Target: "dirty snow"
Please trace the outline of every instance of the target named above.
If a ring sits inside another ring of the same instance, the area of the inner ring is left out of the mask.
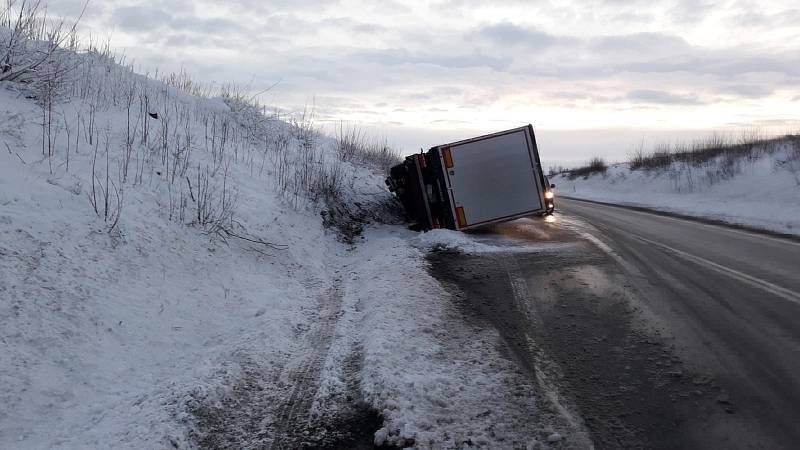
[[[693,216],[704,217],[747,226],[800,236],[800,160],[795,162],[795,172],[784,162],[798,152],[798,141],[779,143],[780,148],[773,153],[766,153],[755,159],[742,158],[735,163],[733,177],[719,177],[721,161],[716,160],[707,165],[697,167],[675,163],[667,170],[629,170],[628,163],[612,164],[606,173],[572,179],[563,175],[552,177],[558,195],[605,202],[647,207]]]
[[[568,245],[564,243],[534,242],[528,239],[516,239],[512,236],[492,233],[490,228],[484,228],[474,232],[463,232],[446,229],[437,229],[412,237],[409,241],[412,246],[427,251],[441,249],[459,250],[464,253],[476,254],[485,253],[530,253],[556,251]],[[542,220],[537,218],[524,218],[502,225],[506,228],[514,228],[521,232],[537,233],[539,228],[531,225],[531,221]]]
[[[416,448],[524,448],[530,445],[541,446],[547,424],[539,423],[534,383],[516,367],[509,357],[501,354],[499,334],[495,330],[467,323],[452,302],[441,302],[450,295],[428,273],[423,250],[413,245],[414,241],[427,240],[427,236],[396,228],[381,227],[367,230],[367,244],[356,249],[348,273],[349,283],[358,289],[349,289],[345,297],[345,315],[341,324],[347,335],[358,337],[363,353],[363,368],[360,381],[365,400],[382,413],[385,424],[375,435],[375,444],[402,447],[414,443]]]

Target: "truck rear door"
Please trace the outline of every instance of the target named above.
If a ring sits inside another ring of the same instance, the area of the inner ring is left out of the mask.
[[[528,126],[458,142],[439,147],[439,156],[445,172],[446,184],[457,225],[457,229],[461,230],[491,223],[544,212],[545,208],[543,196],[542,174],[532,127]]]

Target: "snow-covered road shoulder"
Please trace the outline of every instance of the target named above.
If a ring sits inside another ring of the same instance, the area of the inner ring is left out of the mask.
[[[349,345],[358,345],[363,359],[360,385],[365,401],[382,415],[385,425],[375,433],[375,444],[421,448],[547,448],[539,440],[546,427],[538,421],[540,407],[535,384],[502,349],[498,331],[469,320],[438,281],[429,275],[425,254],[435,245],[460,246],[486,252],[492,246],[460,233],[419,234],[395,227],[379,227],[367,230],[365,242],[353,251],[347,268],[344,316],[340,324],[340,335],[356,337]],[[348,351],[332,351],[346,356]]]

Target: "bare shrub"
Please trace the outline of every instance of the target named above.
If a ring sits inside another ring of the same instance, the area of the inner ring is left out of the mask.
[[[668,176],[672,184],[672,188],[677,192],[682,193],[694,192],[697,187],[695,174],[692,165],[685,163],[678,163],[669,169]]]
[[[291,206],[298,207],[307,203],[327,202],[340,197],[346,185],[345,181],[347,177],[344,168],[338,159],[326,157],[320,145],[321,134],[313,127],[311,114],[305,113],[298,118],[292,120],[286,133],[265,134],[265,156],[260,171],[263,171],[263,165],[268,157],[274,169],[273,180],[276,189]]]
[[[234,216],[237,197],[228,185],[227,168],[225,168],[221,186],[217,186],[213,181],[209,166],[202,167],[198,164],[195,175],[195,184],[193,185],[189,177],[185,177],[188,186],[190,198],[194,204],[194,210],[192,223],[203,228],[209,233],[225,237],[234,229]]]
[[[109,225],[109,232],[113,231],[117,226],[123,210],[123,206],[124,192],[120,181],[119,187],[113,180],[110,175],[110,139],[107,131],[105,138],[105,146],[104,150],[105,164],[105,170],[98,174],[97,167],[97,161],[99,144],[99,140],[95,141],[91,171],[92,190],[89,196],[89,200],[97,216],[102,218],[105,223]]]
[[[53,157],[61,122],[54,115],[54,106],[65,95],[65,87],[69,81],[69,76],[82,61],[74,53],[77,44],[76,29],[80,16],[70,27],[63,21],[48,20],[40,0],[7,0],[5,8],[0,13],[0,81],[20,83],[41,109],[42,150],[43,156],[47,158],[51,175],[53,171]]]
[[[674,160],[674,154],[669,144],[658,144],[656,146],[651,154],[645,154],[643,149],[641,147],[634,156],[635,158],[630,160],[630,169],[633,170],[641,169],[648,170],[653,170],[666,169],[670,167]]]
[[[608,167],[603,158],[595,156],[589,161],[589,166],[592,171],[598,172],[602,172],[606,171]]]
[[[786,154],[785,158],[776,161],[776,168],[787,170],[794,178],[797,186],[800,187],[800,136],[791,136],[789,142],[790,147]]]
[[[56,21],[48,21],[45,14],[42,14],[42,0],[7,0],[7,6],[0,15],[0,25],[8,28],[11,32],[0,35],[0,81],[34,82],[45,74],[52,77],[53,67],[46,71],[40,70],[55,61],[63,62],[63,58],[55,58],[56,53],[67,43],[76,44],[75,32],[83,13],[69,26],[64,20]],[[58,69],[65,70],[65,66]]]
[[[398,151],[390,147],[385,140],[373,139],[371,140],[363,130],[354,125],[346,127],[341,123],[337,133],[337,153],[342,161],[365,164],[381,171],[388,171],[388,169],[402,161],[402,157]]]
[[[644,149],[644,142],[642,142],[628,154],[629,166],[631,170],[635,170],[643,167],[645,161],[646,155]]]
[[[739,165],[733,159],[742,159],[753,162],[766,153],[773,153],[776,149],[776,138],[770,138],[763,132],[757,129],[749,129],[741,132],[736,139],[720,134],[715,134],[686,143],[661,143],[656,145],[650,153],[645,152],[642,146],[629,155],[630,170],[666,170],[674,163],[685,163],[695,167],[699,167],[710,164],[722,157],[723,175],[727,175]]]
[[[223,236],[246,235],[234,219],[236,200],[228,169],[243,163],[252,176],[268,176],[284,200],[295,207],[310,207],[328,211],[355,203],[367,193],[355,192],[355,172],[363,167],[382,170],[400,162],[400,155],[381,139],[369,139],[355,127],[346,132],[343,127],[333,144],[313,125],[313,109],[304,111],[299,118],[283,120],[256,101],[259,93],[252,95],[250,88],[231,85],[214,86],[197,82],[185,71],[168,74],[136,74],[124,56],[113,53],[108,42],[95,42],[89,37],[87,46],[79,52],[74,22],[45,21],[46,11],[39,0],[5,0],[7,8],[0,7],[0,26],[9,28],[0,32],[0,81],[16,82],[41,107],[42,149],[52,172],[58,169],[54,156],[63,157],[68,172],[84,147],[91,167],[91,191],[88,196],[93,210],[114,230],[121,215],[126,185],[149,186],[169,193],[169,219],[198,226],[210,233]],[[348,211],[338,217],[363,217],[362,211]],[[115,123],[123,124],[119,130],[109,129]]]
[[[559,174],[562,174],[568,171],[567,169],[560,165],[550,165],[548,168],[547,172],[549,177],[551,177],[555,176]]]
[[[604,173],[607,171],[608,167],[604,159],[598,156],[594,156],[585,166],[569,170],[569,178],[572,179],[583,176],[585,178],[593,174],[598,173]]]
[[[674,189],[679,192],[687,192],[692,191],[704,185],[709,186],[734,177],[743,171],[747,164],[753,164],[766,155],[775,154],[785,148],[796,149],[800,138],[792,135],[772,137],[757,129],[743,130],[737,137],[715,134],[686,143],[667,144],[663,143],[656,145],[650,153],[646,153],[641,146],[629,155],[630,170],[657,170],[668,171]],[[793,172],[794,150],[790,150],[785,159],[775,161],[776,168],[785,168],[793,173],[800,170],[800,166]]]
[[[736,175],[739,171],[739,158],[736,154],[732,153],[727,153],[721,156],[719,165],[719,169],[723,179],[729,179]]]

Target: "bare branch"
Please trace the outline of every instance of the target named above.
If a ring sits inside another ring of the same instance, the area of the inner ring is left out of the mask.
[[[276,244],[264,241],[258,238],[253,238],[241,235],[234,232],[228,229],[222,229],[223,233],[227,236],[237,238],[249,242],[263,245],[275,250],[284,250],[288,249],[288,245],[280,244]]]

